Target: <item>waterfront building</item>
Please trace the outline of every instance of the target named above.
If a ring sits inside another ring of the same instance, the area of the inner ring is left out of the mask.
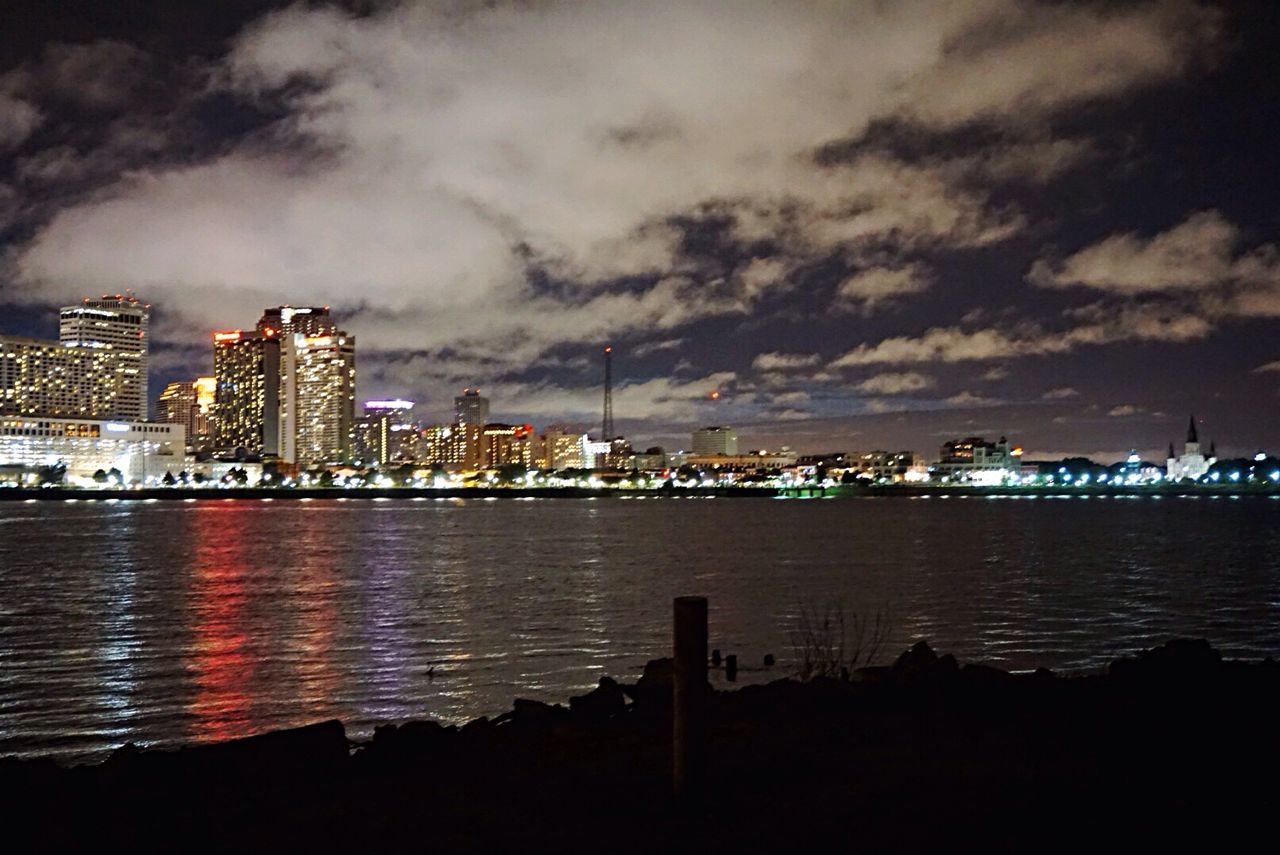
[[[711,455],[720,454],[733,456],[738,454],[738,440],[736,432],[733,428],[726,426],[709,426],[693,431],[691,447],[693,455]]]
[[[720,454],[690,454],[684,457],[682,465],[692,466],[701,470],[711,470],[719,472],[750,473],[761,473],[771,470],[787,468],[797,465],[797,457],[789,452],[779,452],[773,453],[762,450],[730,455]]]
[[[216,383],[213,377],[203,377],[188,381],[175,381],[168,384],[157,399],[155,418],[158,422],[184,425],[189,448],[199,446],[210,435],[210,422],[216,391]]]
[[[874,481],[905,482],[916,482],[928,480],[928,465],[922,455],[911,451],[901,451],[895,452],[877,450],[851,454],[847,467]],[[1017,469],[1009,464],[1010,472]]]
[[[104,348],[70,347],[55,341],[0,335],[0,415],[30,415],[71,416],[87,418],[113,418],[119,410],[118,400],[120,393],[117,353]]]
[[[520,465],[529,466],[532,461],[530,441],[533,431],[532,425],[515,425],[492,423],[481,428],[481,465],[488,468],[509,465]]]
[[[803,467],[816,467],[821,466],[829,470],[842,470],[851,467],[850,456],[844,452],[829,452],[816,454],[802,455],[797,458],[796,465]]]
[[[247,334],[239,330],[214,333],[214,369],[215,391],[212,446],[239,457],[256,456],[275,457],[280,455],[281,346],[278,336],[269,329],[260,334]]]
[[[533,468],[554,470],[586,468],[585,455],[586,444],[589,440],[586,434],[571,433],[559,428],[548,428],[542,435],[530,438]]]
[[[353,432],[352,455],[361,462],[385,465],[391,462],[412,462],[418,459],[418,430],[412,422],[412,413],[414,402],[400,399],[368,401],[364,403],[364,414],[357,418]]]
[[[645,452],[633,454],[630,467],[642,471],[652,472],[661,471],[667,468],[666,462],[667,456],[663,448],[656,446],[648,448]]]
[[[1020,471],[1021,448],[1016,448],[1004,437],[993,443],[977,436],[948,441],[941,447],[939,460],[931,469],[939,477],[983,483],[997,483],[1007,477],[1017,475]]]
[[[454,398],[454,423],[461,425],[473,424],[482,426],[487,424],[490,412],[489,400],[480,394],[479,390],[474,388],[466,388],[462,395]]]
[[[6,473],[5,479],[24,483],[41,467],[65,467],[67,480],[72,484],[91,485],[97,471],[119,470],[125,483],[154,482],[168,473],[176,475],[185,465],[185,429],[183,425],[44,416],[0,416],[0,469]]]
[[[130,295],[119,294],[95,300],[87,298],[80,304],[60,308],[59,338],[61,345],[70,348],[109,353],[112,368],[108,382],[114,389],[113,402],[109,415],[123,420],[144,421],[149,415],[148,372],[150,306]]]
[[[285,461],[305,466],[341,462],[350,457],[350,444],[354,423],[355,383],[355,338],[341,331],[336,330],[320,335],[310,335],[300,332],[285,336],[281,347],[280,438],[280,454]]]
[[[483,426],[478,424],[432,425],[420,432],[418,459],[423,464],[457,469],[477,469],[483,467],[482,442]]]
[[[1183,453],[1175,458],[1173,443],[1169,444],[1166,471],[1168,479],[1172,481],[1180,481],[1186,479],[1197,480],[1205,476],[1216,461],[1216,450],[1211,442],[1208,456],[1202,453],[1194,417],[1190,417]]]

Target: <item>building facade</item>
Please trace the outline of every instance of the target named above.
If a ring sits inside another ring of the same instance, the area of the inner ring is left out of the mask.
[[[214,333],[214,393],[212,446],[216,449],[241,456],[277,457],[280,453],[280,435],[281,351],[279,338],[274,335],[248,334],[238,330]]]
[[[69,348],[101,351],[110,354],[112,363],[111,382],[115,391],[110,417],[142,422],[149,416],[148,370],[150,306],[129,295],[117,295],[94,300],[86,298],[80,305],[62,307],[60,311],[59,338],[61,344]]]
[[[484,425],[488,423],[490,411],[489,400],[480,394],[478,389],[466,388],[462,395],[454,398],[454,423],[462,425],[471,424]]]
[[[481,431],[481,465],[488,468],[512,465],[521,465],[528,466],[532,465],[531,440],[534,431],[531,425],[515,425],[492,423],[483,427]]]
[[[0,416],[0,467],[9,473],[49,466],[65,466],[67,479],[72,482],[91,483],[96,472],[117,469],[126,483],[153,483],[168,473],[177,474],[185,464],[185,428],[180,424],[157,424],[94,419],[59,418],[43,416]]]
[[[726,426],[709,426],[694,431],[692,435],[691,449],[693,454],[701,456],[721,454],[733,456],[738,454],[738,440],[736,432],[733,428]]]
[[[940,448],[940,459],[932,468],[937,476],[961,480],[990,481],[1009,475],[1017,475],[1020,471],[1021,448],[1014,448],[1005,436],[993,444],[978,436],[948,441]]]
[[[58,342],[20,337],[0,336],[0,414],[17,415],[35,414],[92,418],[111,418],[119,410],[118,399],[120,393],[117,370],[117,357],[113,352],[98,348],[67,347]]]
[[[356,419],[351,453],[359,462],[383,465],[394,462],[412,462],[418,459],[419,433],[412,421],[414,402],[396,399],[364,402],[364,414]]]
[[[1210,452],[1207,456],[1201,451],[1194,415],[1190,419],[1184,447],[1183,454],[1175,457],[1172,443],[1170,443],[1166,467],[1167,478],[1172,481],[1180,481],[1185,479],[1198,480],[1207,474],[1216,461],[1216,450],[1211,442]]]
[[[354,423],[355,395],[355,338],[339,331],[310,337],[300,332],[285,337],[281,351],[282,401],[280,454],[287,462],[308,465],[340,462],[350,458],[350,444]]]
[[[877,450],[850,454],[847,467],[872,480],[894,482],[914,482],[928,480],[928,465],[923,456],[911,451],[894,452]]]

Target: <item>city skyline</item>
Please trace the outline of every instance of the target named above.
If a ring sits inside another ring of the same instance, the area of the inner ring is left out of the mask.
[[[359,398],[407,397],[441,423],[464,386],[484,389],[497,422],[600,424],[601,347],[615,347],[614,403],[619,432],[644,444],[674,445],[699,426],[733,425],[746,448],[789,445],[801,453],[866,448],[933,449],[950,437],[1010,435],[1038,457],[1161,458],[1193,411],[1225,455],[1274,446],[1280,358],[1274,335],[1280,304],[1275,211],[1280,110],[1266,72],[1279,40],[1278,11],[1260,3],[1053,6],[1009,1],[963,6],[843,6],[798,12],[775,4],[742,4],[730,34],[709,5],[653,3],[640,23],[619,4],[457,7],[381,4],[291,6],[243,1],[215,10],[160,10],[153,29],[126,18],[94,27],[32,4],[0,55],[0,293],[8,334],[51,338],[47,313],[87,295],[131,289],[153,302],[151,390],[209,373],[207,335],[269,305],[328,303],[360,345]],[[384,99],[360,97],[366,80],[379,80]]]

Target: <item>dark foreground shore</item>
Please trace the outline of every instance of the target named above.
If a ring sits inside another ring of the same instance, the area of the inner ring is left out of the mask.
[[[209,848],[347,851],[805,851],[813,847],[862,852],[1271,850],[1278,804],[1280,665],[1223,661],[1205,642],[1181,641],[1112,664],[1106,674],[1067,678],[1045,671],[1020,676],[935,654],[921,643],[888,668],[861,671],[850,681],[781,682],[712,695],[706,801],[696,810],[681,809],[670,797],[671,684],[669,659],[651,662],[637,685],[609,681],[565,707],[518,700],[506,715],[453,729],[426,722],[379,728],[370,743],[350,745],[339,722],[170,752],[122,748],[100,765],[63,769],[48,761],[0,760],[5,842],[27,850],[162,848],[171,851]]]

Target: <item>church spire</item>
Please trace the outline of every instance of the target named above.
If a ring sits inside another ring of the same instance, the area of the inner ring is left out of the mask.
[[[1198,443],[1198,437],[1194,417],[1193,414],[1190,418],[1186,441],[1189,443]]]
[[[1171,460],[1175,459],[1175,455],[1173,443],[1170,441],[1168,448],[1168,455],[1167,459]]]

